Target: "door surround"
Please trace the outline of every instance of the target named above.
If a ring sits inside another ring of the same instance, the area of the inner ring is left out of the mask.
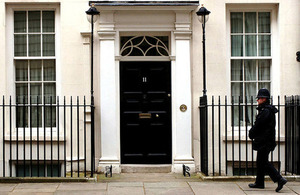
[[[168,15],[156,21],[160,22],[165,20],[166,24],[157,24],[154,19],[157,15],[157,11],[148,12],[143,19],[149,21],[145,22],[147,26],[133,24],[129,25],[121,24],[122,17],[125,12],[119,13],[112,11],[102,11],[99,24],[99,57],[100,67],[99,71],[100,79],[100,114],[101,128],[99,137],[101,137],[98,170],[100,172],[105,170],[105,166],[113,165],[113,172],[121,172],[120,149],[120,100],[119,71],[120,61],[171,61],[172,109],[172,172],[182,172],[182,164],[188,165],[191,169],[191,173],[195,171],[194,159],[192,153],[192,130],[191,79],[190,47],[191,31],[191,9],[187,10],[170,11]],[[138,32],[145,34],[151,30],[155,33],[160,32],[170,34],[170,56],[164,57],[128,57],[124,58],[119,55],[120,47],[120,36],[123,33],[133,32],[134,35]],[[186,112],[181,112],[179,108],[182,104],[186,104],[187,108]],[[114,124],[110,123],[114,120]],[[96,8],[101,11],[101,8]]]

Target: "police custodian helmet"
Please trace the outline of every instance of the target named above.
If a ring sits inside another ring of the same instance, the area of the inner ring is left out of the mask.
[[[269,89],[263,88],[259,90],[256,98],[265,98],[270,99],[270,92],[267,90]]]

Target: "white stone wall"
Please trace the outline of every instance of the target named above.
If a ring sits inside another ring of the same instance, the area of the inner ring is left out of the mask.
[[[192,93],[186,94],[184,102],[176,95],[180,94],[179,88],[172,89],[178,102],[173,102],[173,135],[189,136],[177,141],[177,136],[173,137],[173,160],[177,158],[175,154],[182,152],[179,144],[191,144],[184,148],[185,160],[189,159],[188,163],[194,163],[197,172],[200,165],[200,144],[199,121],[199,98],[202,94],[202,29],[195,13],[199,8],[195,8],[191,13],[183,13],[184,17],[179,17],[179,13],[166,7],[154,8],[145,7],[138,11],[136,7],[124,7],[117,11],[112,11],[114,7],[106,9],[113,15],[108,14],[102,8],[98,8],[103,11],[99,21],[95,23],[94,44],[94,90],[96,110],[95,122],[96,140],[96,165],[103,154],[103,144],[106,139],[103,128],[106,113],[101,106],[101,102],[105,96],[103,89],[108,89],[101,71],[106,61],[101,61],[101,54],[105,56],[105,45],[109,44],[114,55],[118,55],[119,48],[118,44],[120,33],[129,32],[133,33],[160,32],[169,33],[172,41],[172,54],[173,58],[172,65],[177,67],[180,60],[190,61],[190,66],[185,75],[189,81],[190,89],[184,88],[184,93]],[[300,0],[295,0],[204,0],[200,2],[211,12],[209,20],[206,26],[206,49],[207,83],[208,96],[215,95],[230,95],[230,37],[228,33],[228,10],[232,8],[257,9],[264,7],[272,10],[272,38],[273,64],[272,71],[273,95],[294,95],[300,93],[300,63],[296,61],[296,52],[300,50]],[[12,29],[9,30],[12,15],[7,15],[11,7],[42,7],[53,6],[57,8],[57,32],[56,36],[57,70],[57,95],[64,96],[86,96],[89,103],[90,87],[90,42],[89,38],[90,24],[86,19],[85,11],[89,8],[87,0],[61,0],[49,1],[49,5],[43,0],[28,1],[10,0],[2,0],[0,6],[0,95],[12,95],[13,82],[12,73]],[[118,97],[118,60],[113,59],[112,54],[110,64],[115,67],[109,70],[114,77],[116,83],[114,96],[113,116],[117,117],[119,112]],[[181,117],[178,106],[183,103],[187,104],[190,113],[185,123],[188,127],[187,132],[180,132],[176,134]],[[183,29],[187,40],[183,41],[174,32],[181,30],[187,26],[176,26],[177,19],[184,23],[190,23],[189,29]],[[116,125],[113,140],[115,144],[114,155],[120,155],[118,146],[119,127]],[[109,36],[114,36],[114,40],[101,42],[101,37],[109,38],[100,31],[109,31]],[[182,46],[190,51],[190,56],[175,56],[183,53],[178,51]],[[178,77],[177,72],[172,72],[173,79]],[[105,20],[111,22],[105,24]]]

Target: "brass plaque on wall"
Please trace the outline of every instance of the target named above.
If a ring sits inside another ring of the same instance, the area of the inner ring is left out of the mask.
[[[180,107],[180,109],[183,113],[184,112],[187,110],[187,106],[184,104],[183,103]]]

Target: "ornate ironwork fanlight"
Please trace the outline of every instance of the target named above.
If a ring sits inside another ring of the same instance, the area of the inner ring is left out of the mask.
[[[135,36],[126,41],[123,45],[121,45],[120,55],[123,56],[168,56],[170,55],[168,47],[160,38],[153,36]]]

